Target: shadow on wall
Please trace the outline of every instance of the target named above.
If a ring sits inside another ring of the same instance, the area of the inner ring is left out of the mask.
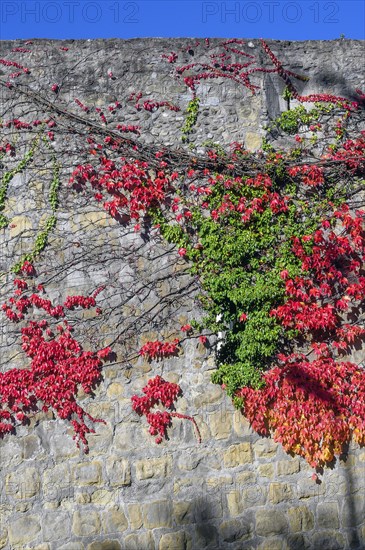
[[[318,89],[331,90],[334,95],[343,96],[354,102],[358,103],[361,109],[365,109],[365,97],[360,96],[353,88],[349,86],[345,78],[340,74],[323,70],[313,76],[307,84],[316,90]],[[307,93],[303,94],[307,96]]]
[[[288,502],[278,506],[260,506],[255,508],[249,508],[241,514],[231,519],[222,520],[222,501],[221,496],[225,494],[217,490],[216,499],[202,495],[190,501],[186,500],[174,501],[174,511],[171,523],[176,527],[169,529],[153,529],[146,533],[136,532],[125,537],[123,541],[118,534],[109,534],[107,539],[96,541],[87,546],[87,550],[268,550],[363,550],[365,541],[361,536],[361,524],[364,531],[364,475],[359,485],[352,474],[349,467],[345,466],[344,486],[338,490],[345,493],[343,499],[324,502],[318,501],[307,506],[307,515],[302,513],[307,505],[288,508]],[[296,511],[302,514],[300,521]]]

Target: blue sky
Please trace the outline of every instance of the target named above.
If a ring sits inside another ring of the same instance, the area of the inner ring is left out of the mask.
[[[29,0],[2,0],[0,6],[1,16],[0,39],[33,38],[100,38],[173,37],[220,37],[267,38],[288,40],[327,39],[335,39],[343,35],[347,38],[365,39],[365,16],[363,0],[253,0],[231,1],[173,0]]]

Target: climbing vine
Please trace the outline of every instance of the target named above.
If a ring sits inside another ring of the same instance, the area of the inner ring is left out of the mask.
[[[30,70],[11,60],[0,60],[5,67],[20,69],[1,84],[11,93],[22,95],[53,116],[42,121],[8,120],[3,126],[25,133],[40,125],[45,146],[52,159],[52,178],[48,196],[51,212],[28,254],[22,256],[11,270],[35,277],[34,262],[46,249],[60,203],[61,167],[53,144],[58,141],[56,116],[76,128],[83,141],[83,162],[76,163],[68,180],[68,191],[78,193],[123,226],[132,225],[136,233],[158,232],[160,238],[176,246],[176,259],[184,262],[200,286],[199,300],[206,314],[198,323],[194,318],[180,328],[186,338],[197,338],[208,347],[220,333],[213,382],[219,384],[260,434],[274,437],[289,452],[302,456],[314,467],[321,467],[339,455],[352,437],[361,444],[365,444],[365,366],[349,360],[354,347],[361,347],[365,334],[363,315],[365,284],[365,212],[363,208],[365,131],[357,129],[365,96],[359,89],[354,92],[355,100],[328,94],[301,95],[293,82],[309,80],[285,68],[265,41],[260,42],[268,64],[260,64],[258,58],[246,51],[244,41],[235,39],[211,45],[208,39],[161,57],[174,66],[174,76],[183,81],[192,95],[181,130],[182,143],[188,142],[198,121],[200,84],[217,78],[232,81],[245,93],[259,93],[253,79],[261,73],[273,74],[281,80],[288,109],[268,125],[262,149],[253,154],[241,143],[233,142],[228,150],[213,142],[198,145],[207,150],[199,155],[158,145],[148,145],[123,134],[144,135],[140,125],[116,124],[115,114],[123,108],[118,99],[106,107],[93,107],[74,97],[75,112],[23,88],[16,82],[29,76]],[[1,415],[0,434],[12,431],[17,422],[26,422],[30,411],[53,409],[58,416],[71,422],[77,439],[87,446],[87,434],[93,431],[84,420],[96,421],[75,400],[80,387],[89,394],[100,380],[101,367],[112,351],[109,347],[87,353],[72,335],[72,326],[66,321],[51,328],[48,320],[26,320],[36,308],[54,319],[65,318],[68,309],[96,307],[96,295],[69,297],[59,306],[40,296],[43,288],[28,293],[29,281],[15,278],[16,291],[1,308],[9,321],[20,325],[23,350],[30,361],[30,369],[13,369],[0,375]],[[175,417],[191,421],[197,427],[193,417],[174,412],[173,406],[181,394],[181,386],[168,382],[158,375],[148,381],[141,396],[132,396],[133,411],[146,418],[150,432],[160,444]],[[183,338],[147,341],[139,350],[138,356],[155,362],[179,355]],[[169,100],[144,99],[143,92],[133,92],[125,99],[146,116],[163,108],[174,113],[181,109]],[[0,189],[1,228],[8,228],[9,220],[3,215],[10,179],[25,168],[35,154],[35,142],[24,158],[4,175]],[[17,154],[9,140],[1,149],[2,158]],[[57,99],[62,93],[62,84],[53,84],[48,88]],[[275,147],[275,137],[285,135],[285,149]],[[200,56],[200,60],[187,64],[186,55]],[[117,77],[110,70],[107,75],[112,84]],[[16,393],[14,384],[25,389]]]
[[[105,348],[94,351],[84,351],[82,345],[72,334],[74,329],[67,319],[67,312],[76,308],[88,309],[96,305],[95,298],[99,292],[98,288],[92,296],[67,296],[62,305],[53,305],[51,301],[43,296],[45,292],[43,285],[34,285],[36,273],[33,265],[26,260],[20,270],[28,279],[14,279],[15,293],[0,307],[11,323],[22,323],[21,334],[22,348],[30,363],[27,369],[14,368],[0,374],[0,392],[1,396],[0,419],[0,435],[14,432],[17,426],[29,424],[31,416],[40,411],[46,412],[51,411],[61,419],[67,419],[71,423],[77,445],[81,443],[88,452],[87,435],[95,431],[88,423],[103,422],[91,416],[77,402],[77,395],[81,387],[86,394],[91,394],[101,379],[101,368],[111,352],[111,348]],[[39,315],[34,314],[37,310],[47,317],[39,320]]]

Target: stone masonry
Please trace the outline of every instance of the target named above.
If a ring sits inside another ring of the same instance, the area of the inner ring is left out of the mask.
[[[69,294],[88,293],[102,283],[107,286],[103,305],[109,313],[100,327],[87,311],[81,322],[85,339],[108,345],[115,341],[116,360],[103,370],[103,379],[94,396],[80,395],[80,401],[89,413],[105,420],[107,424],[96,424],[96,433],[89,437],[90,451],[88,455],[77,449],[68,424],[47,414],[36,415],[31,423],[0,441],[0,550],[18,550],[360,550],[365,548],[365,450],[354,446],[330,468],[324,471],[321,484],[311,480],[312,469],[303,460],[287,455],[279,445],[256,434],[219,387],[209,381],[215,366],[213,349],[194,340],[185,340],[179,357],[148,363],[136,353],[146,341],[179,336],[179,326],[203,315],[196,303],[197,286],[173,247],[161,242],[153,231],[149,239],[117,224],[86,198],[71,193],[65,189],[71,166],[64,163],[62,170],[63,183],[56,227],[39,269],[52,298],[57,301]],[[57,41],[41,40],[34,42],[49,54],[46,68],[34,55],[34,75],[40,90],[51,82],[63,82],[65,98],[78,97],[88,105],[104,105],[118,98],[126,104],[120,115],[123,124],[141,124],[144,143],[157,142],[181,147],[181,128],[191,92],[171,77],[171,67],[160,56],[190,43],[188,39],[140,39],[132,40]],[[200,85],[201,109],[193,140],[198,145],[209,139],[222,145],[241,140],[252,150],[260,148],[264,125],[285,109],[282,84],[274,75],[258,76],[262,91],[254,97],[234,84],[216,81]],[[287,68],[312,77],[307,83],[300,83],[302,93],[325,92],[349,95],[364,84],[361,79],[364,45],[357,40],[295,42],[268,42]],[[10,234],[0,229],[0,272],[12,265],[13,257],[23,253],[38,228],[48,167],[40,162],[14,179],[9,190],[7,213],[15,226]],[[130,399],[156,374],[181,385],[184,395],[177,401],[177,411],[195,417],[203,439],[199,445],[190,421],[175,419],[167,440],[158,446],[148,432],[145,421],[132,412]],[[1,317],[0,369],[25,365],[15,327],[7,325]],[[126,98],[134,90],[144,91],[146,98],[170,101],[181,106],[181,111],[136,112]],[[6,57],[20,42],[1,42],[1,57]],[[251,40],[249,46],[254,53],[260,51],[258,40]],[[1,285],[3,296],[11,283],[11,277]],[[117,80],[112,81],[105,76],[111,69]],[[61,59],[59,46],[70,48]]]

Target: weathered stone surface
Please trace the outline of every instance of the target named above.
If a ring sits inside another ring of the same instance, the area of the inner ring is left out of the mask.
[[[84,550],[84,548],[85,548],[83,543],[76,541],[72,542],[70,542],[60,546],[58,550]]]
[[[141,506],[138,504],[128,504],[128,509],[129,523],[132,530],[135,531],[141,528],[143,524]]]
[[[98,534],[101,530],[101,526],[99,514],[95,510],[82,509],[75,511],[73,515],[72,528],[73,533],[78,536],[89,536]]]
[[[223,455],[224,465],[229,468],[239,466],[242,464],[248,463],[252,461],[252,454],[251,445],[248,441],[237,445],[233,445],[229,447],[227,451],[225,451]]]
[[[283,534],[287,531],[287,521],[283,512],[275,509],[265,508],[267,509],[258,509],[256,512],[256,534],[260,536],[267,536]]]
[[[243,517],[238,519],[226,521],[220,525],[220,534],[224,542],[230,543],[237,541],[243,541],[248,539],[252,537],[253,531],[253,523]]]
[[[276,504],[285,501],[290,502],[294,497],[294,488],[291,484],[287,483],[281,483],[275,482],[277,483],[270,483],[269,490],[269,503]]]
[[[76,503],[81,504],[87,504],[91,502],[92,496],[90,493],[81,491],[83,492],[77,492],[76,496],[75,494],[75,499]]]
[[[260,544],[257,548],[257,550],[291,550],[289,545],[288,545],[286,541],[281,538],[275,537],[271,537],[273,538],[269,538]]]
[[[186,456],[185,454],[179,458],[178,465],[181,470],[191,471],[192,470],[196,469],[197,467],[203,459],[204,458],[200,455],[196,455],[192,453],[191,455]]]
[[[231,517],[234,517],[241,514],[242,513],[244,508],[242,496],[241,492],[233,490],[227,494],[227,499],[228,509]]]
[[[218,531],[214,524],[210,523],[201,523],[196,525],[194,536],[193,544],[193,548],[208,548],[211,546],[213,547],[217,546],[218,538]]]
[[[231,517],[243,514],[245,509],[264,504],[266,500],[266,489],[261,487],[258,485],[248,485],[236,490],[233,488],[227,488],[226,496],[227,500],[228,509]]]
[[[124,542],[124,547],[123,545],[124,550],[138,550],[154,548],[154,544],[151,532],[140,534],[131,534],[125,537]]]
[[[321,531],[317,532],[312,536],[311,541],[313,548],[319,548],[322,550],[343,550],[346,546],[346,542],[344,536],[340,533],[335,530],[329,530],[325,531]]]
[[[28,469],[17,470],[13,473],[9,474],[6,478],[5,490],[7,495],[11,495],[17,499],[28,499],[38,494],[40,490],[40,478],[36,468],[26,468]]]
[[[41,530],[40,519],[38,516],[28,515],[25,517],[21,517],[13,521],[9,526],[8,534],[10,545],[19,545],[31,542],[35,540],[38,536]]]
[[[297,494],[300,499],[306,499],[310,498],[319,497],[325,494],[326,490],[326,483],[322,482],[319,484],[314,482],[310,482],[307,476],[306,478],[300,479],[297,483]]]
[[[103,489],[96,489],[90,496],[89,501],[98,505],[106,505],[113,504],[117,499],[117,492]]]
[[[166,456],[160,458],[137,461],[136,466],[136,476],[138,480],[143,480],[153,478],[163,478],[167,477],[171,475],[172,461],[172,456]]]
[[[177,531],[173,533],[169,533],[162,535],[162,536],[159,542],[158,550],[187,550],[191,548],[191,546],[189,543],[189,538],[185,531]]]
[[[339,511],[337,502],[328,502],[324,503],[318,503],[316,512],[317,518],[317,524],[319,528],[323,528],[334,529],[339,527]]]
[[[116,540],[102,540],[104,541],[97,542],[97,541],[92,543],[87,546],[87,550],[122,550],[122,547],[120,543]]]
[[[173,501],[173,517],[177,524],[189,524],[194,523],[194,503],[191,501]]]
[[[257,441],[253,444],[253,448],[256,458],[273,458],[276,454],[278,446],[278,445],[271,440],[266,439],[262,439]]]
[[[299,472],[300,470],[300,463],[298,459],[290,459],[292,460],[281,461],[277,462],[276,469],[277,467],[277,475],[281,476],[294,474]]]
[[[90,462],[86,462],[78,464],[74,467],[73,474],[74,483],[79,486],[85,486],[97,484],[101,483],[102,476],[102,472],[101,463],[97,461]]]
[[[274,465],[269,463],[264,463],[266,464],[260,464],[258,467],[258,472],[259,476],[263,477],[272,478],[274,475]]]
[[[35,456],[39,453],[41,452],[40,446],[40,442],[39,438],[35,435],[33,434],[29,434],[31,435],[25,436],[22,440],[22,453],[23,459],[27,459],[31,458]]]
[[[111,486],[119,486],[130,485],[131,479],[130,465],[128,461],[123,459],[119,459],[115,456],[109,456],[106,461],[106,470]]]
[[[45,513],[43,520],[43,530],[42,532],[44,541],[65,540],[69,537],[71,528],[71,524],[69,514],[62,512],[58,511],[56,512],[49,512]]]
[[[159,527],[172,527],[172,505],[171,501],[166,500],[162,501],[158,501],[152,502],[148,504],[144,504],[142,507],[145,528],[153,529]]]
[[[299,506],[295,507],[289,508],[287,512],[288,516],[290,529],[292,532],[309,531],[313,529],[314,525],[314,516],[307,506]]]
[[[364,522],[365,514],[365,493],[362,491],[358,494],[351,495],[345,499],[343,499],[342,516],[342,523],[344,527],[354,527],[360,525]]]
[[[245,146],[248,150],[252,151],[256,151],[261,148],[262,143],[262,139],[260,135],[258,133],[252,132],[246,132],[245,141]]]
[[[104,532],[109,535],[125,531],[128,527],[128,522],[124,513],[120,508],[114,506],[112,507],[108,507],[102,514],[102,521]]]
[[[301,550],[312,550],[312,547],[308,539],[309,538],[302,534],[290,534],[286,536],[286,541],[289,546],[290,549]]]
[[[7,530],[0,527],[0,549],[1,549],[5,548],[8,538],[8,534]],[[1,514],[1,510],[0,512]]]
[[[225,410],[217,411],[209,414],[208,424],[211,432],[212,437],[217,440],[226,439],[231,435],[232,429],[232,414]]]
[[[66,462],[62,464],[58,464],[49,469],[45,470],[42,480],[42,491],[44,495],[51,499],[55,499],[60,500],[65,493],[70,494],[74,494],[73,485],[71,481],[71,476],[69,470],[69,466]]]

